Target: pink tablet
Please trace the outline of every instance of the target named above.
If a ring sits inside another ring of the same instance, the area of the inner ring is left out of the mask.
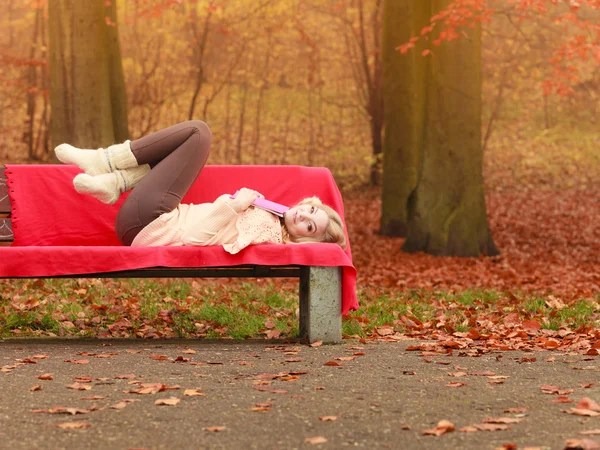
[[[283,217],[284,213],[290,209],[288,206],[283,205],[267,200],[263,198],[258,198],[253,202],[253,206],[263,209],[280,217]],[[236,191],[230,198],[235,198],[239,191]]]

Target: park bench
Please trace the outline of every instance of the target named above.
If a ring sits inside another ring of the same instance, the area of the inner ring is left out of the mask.
[[[72,186],[72,178],[81,171],[76,167],[68,165],[8,165],[0,168],[0,278],[189,278],[290,277],[299,278],[299,323],[300,337],[311,342],[337,343],[341,341],[342,314],[357,308],[355,286],[356,272],[352,264],[349,244],[345,251],[335,244],[274,245],[268,244],[252,246],[235,255],[227,254],[221,246],[203,247],[129,247],[119,244],[114,232],[114,219],[127,193],[114,205],[105,205],[90,197],[78,194]],[[343,215],[343,206],[340,193],[328,169],[296,166],[206,166],[184,199],[183,203],[201,203],[213,200],[223,193],[234,192],[241,187],[251,187],[266,195],[271,200],[290,205],[307,196],[316,195]]]

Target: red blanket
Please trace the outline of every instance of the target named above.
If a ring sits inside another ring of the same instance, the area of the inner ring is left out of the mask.
[[[78,167],[65,165],[7,165],[6,171],[12,208],[12,216],[15,239],[11,247],[0,248],[0,277],[31,277],[99,273],[153,267],[217,267],[250,264],[273,266],[284,265],[343,266],[343,314],[358,307],[356,296],[356,271],[352,264],[350,244],[345,251],[333,244],[269,245],[252,246],[235,255],[228,254],[222,247],[123,247],[117,239],[114,230],[115,218],[124,196],[114,205],[105,205],[91,197],[78,194],[73,188],[72,180],[79,171]],[[184,203],[198,203],[211,202],[224,193],[233,193],[241,187],[247,187],[257,190],[270,200],[292,206],[303,198],[314,195],[343,215],[343,205],[341,195],[329,170],[325,168],[314,168],[295,166],[206,166],[184,199]]]

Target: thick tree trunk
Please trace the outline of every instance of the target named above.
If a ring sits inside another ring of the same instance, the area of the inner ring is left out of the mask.
[[[420,251],[435,255],[469,256],[494,255],[499,253],[493,241],[488,225],[483,185],[481,134],[481,28],[465,29],[469,36],[450,42],[445,42],[435,49],[435,56],[430,59],[431,75],[429,79],[427,101],[427,125],[421,173],[416,188],[410,197],[408,208],[409,220],[407,238],[402,250],[407,252]],[[435,12],[448,5],[449,0],[432,0]]]
[[[108,24],[106,18],[111,16],[111,6],[106,7],[104,0],[89,0],[84,2],[76,0],[49,0],[49,25],[50,49],[52,125],[52,140],[53,146],[66,142],[76,146],[91,148],[106,146],[127,138],[127,113],[126,100],[116,25]]]
[[[425,117],[427,74],[430,59],[422,57],[421,52],[427,44],[419,43],[416,48],[403,55],[395,49],[400,45],[419,33],[422,27],[428,24],[431,13],[430,1],[418,0],[386,0],[384,4],[383,47],[383,89],[385,102],[384,113],[384,121],[382,201],[382,213],[380,225],[380,233],[389,236],[406,236],[408,220],[407,211],[408,200],[418,184],[426,122]]]

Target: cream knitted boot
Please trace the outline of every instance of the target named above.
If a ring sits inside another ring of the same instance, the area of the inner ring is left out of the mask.
[[[132,189],[150,170],[148,163],[140,166],[128,169],[114,171],[110,173],[93,176],[86,174],[79,174],[74,178],[73,183],[76,191],[82,194],[88,194],[107,204],[114,204],[119,198],[122,193]]]
[[[55,154],[60,161],[66,164],[75,164],[87,174],[92,176],[109,173],[118,169],[129,169],[139,165],[131,150],[130,141],[128,140],[123,143],[113,145],[105,149],[101,148],[96,150],[80,149],[65,143],[60,145],[55,148]]]

